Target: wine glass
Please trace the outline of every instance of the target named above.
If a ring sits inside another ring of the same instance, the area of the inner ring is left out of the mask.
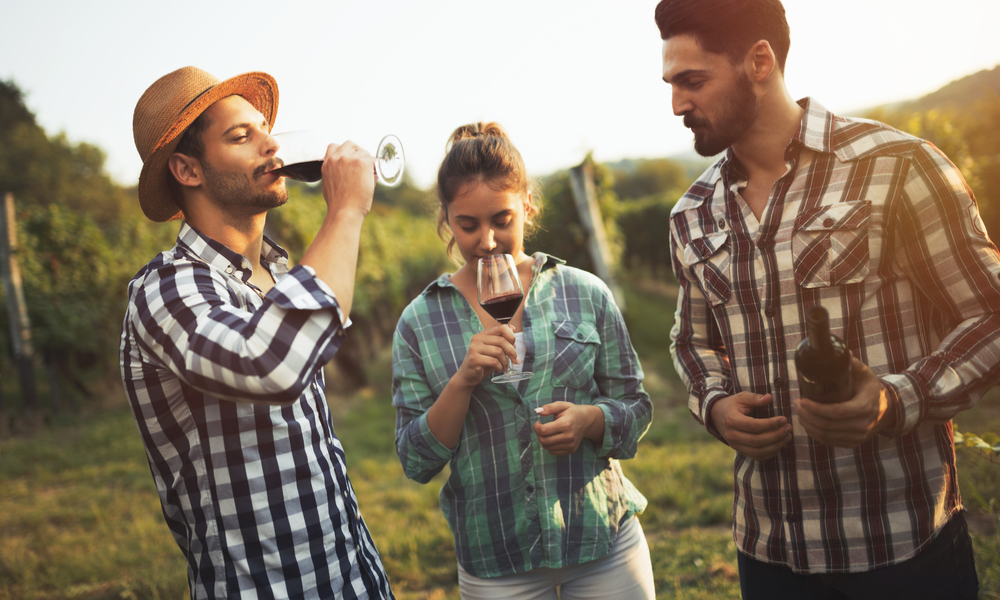
[[[276,134],[272,136],[278,141],[279,147],[274,157],[282,162],[283,166],[273,171],[281,176],[307,182],[313,182],[321,180],[321,168],[330,139],[321,132],[312,130],[301,130]],[[405,160],[402,145],[395,135],[386,135],[380,142],[375,155],[377,180],[387,186],[393,186],[401,182]]]
[[[479,260],[477,275],[477,293],[480,304],[487,313],[497,321],[513,330],[509,323],[523,300],[524,292],[513,256],[509,254],[485,256]],[[507,383],[520,381],[532,377],[532,373],[509,370],[495,376],[490,380],[496,383]]]

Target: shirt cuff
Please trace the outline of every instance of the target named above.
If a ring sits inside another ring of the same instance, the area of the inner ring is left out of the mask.
[[[913,430],[918,424],[922,418],[923,391],[916,380],[906,373],[885,376],[879,379],[885,388],[886,392],[894,402],[896,413],[896,424],[892,431],[883,431],[882,434],[890,437],[905,434]]]
[[[710,389],[706,391],[704,403],[705,409],[704,415],[702,416],[704,425],[709,433],[724,443],[729,445],[727,440],[722,436],[721,432],[717,429],[712,420],[711,414],[715,403],[722,399],[731,395],[727,390],[715,388],[717,389]]]
[[[604,418],[604,434],[602,444],[597,450],[597,456],[603,458],[612,458],[617,452],[616,440],[619,438],[619,434],[616,430],[613,414],[610,407],[602,403],[595,405],[602,411]]]
[[[418,427],[418,434],[411,437],[411,442],[419,455],[428,460],[442,460],[446,461],[451,459],[456,448],[450,449],[437,439],[431,430],[427,421],[427,414],[425,413],[416,419]]]
[[[312,310],[334,309],[337,313],[339,322],[344,323],[344,315],[331,288],[323,281],[317,277],[314,269],[307,265],[296,265],[284,276],[279,279],[265,297],[269,299],[275,304],[285,309]],[[343,328],[350,326],[349,318]]]

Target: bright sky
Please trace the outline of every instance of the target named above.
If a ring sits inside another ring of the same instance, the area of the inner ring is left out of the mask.
[[[92,142],[108,153],[107,169],[121,184],[135,184],[142,165],[132,139],[131,120],[136,100],[155,79],[182,66],[195,65],[223,79],[251,70],[269,71],[279,83],[280,102],[275,132],[311,128],[329,132],[335,141],[351,139],[372,152],[383,134],[394,133],[402,140],[411,177],[420,187],[432,185],[448,134],[458,125],[481,119],[496,120],[507,128],[534,176],[579,164],[589,150],[599,161],[668,156],[691,149],[691,134],[670,111],[670,87],[661,81],[660,39],[652,17],[657,0],[506,0],[502,2],[455,0],[174,1],[170,3],[129,0],[3,0],[0,42],[0,79],[13,80],[26,94],[26,102],[50,136],[64,131],[72,142]],[[785,74],[793,97],[811,95],[835,112],[848,113],[883,103],[919,97],[965,75],[1000,64],[1000,49],[995,29],[1000,20],[999,0],[784,0],[793,40]]]

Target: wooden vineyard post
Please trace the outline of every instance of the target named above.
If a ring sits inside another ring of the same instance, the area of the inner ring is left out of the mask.
[[[25,409],[31,413],[37,412],[37,405],[33,364],[34,355],[29,321],[23,293],[21,274],[18,261],[18,248],[14,196],[9,192],[5,194],[4,205],[0,211],[0,255],[12,344],[23,396]]]
[[[623,292],[616,282],[611,267],[611,256],[596,195],[591,164],[587,160],[569,170],[572,193],[578,217],[587,237],[587,248],[595,269],[595,274],[605,282],[611,290],[619,309],[625,312],[625,300]]]

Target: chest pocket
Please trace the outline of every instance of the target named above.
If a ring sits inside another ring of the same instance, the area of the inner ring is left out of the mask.
[[[705,297],[713,306],[726,303],[731,297],[731,249],[728,243],[728,232],[720,231],[693,240],[684,247],[684,261],[696,278]]]
[[[586,390],[594,379],[595,364],[601,343],[597,329],[592,323],[571,321],[553,321],[555,348],[552,378],[555,387],[567,387]]]
[[[804,288],[818,288],[856,283],[865,279],[869,272],[869,246],[868,229],[872,204],[867,201],[857,201],[819,207],[800,213],[796,219],[792,242],[793,263],[796,283]]]

